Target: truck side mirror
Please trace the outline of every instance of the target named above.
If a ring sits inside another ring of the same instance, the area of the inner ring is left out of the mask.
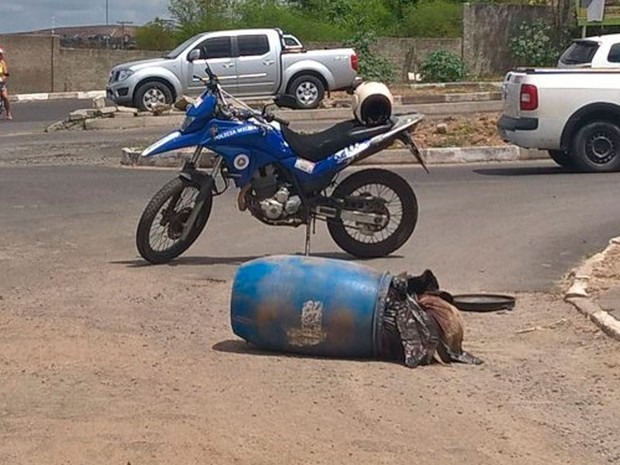
[[[200,57],[201,53],[199,49],[195,49],[191,51],[188,56],[188,61],[191,62],[192,62],[201,58]]]

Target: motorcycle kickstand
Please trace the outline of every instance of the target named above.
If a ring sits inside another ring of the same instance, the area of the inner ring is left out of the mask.
[[[307,256],[311,255],[310,254],[311,242],[311,235],[316,232],[315,228],[316,224],[316,219],[313,215],[310,220],[306,223],[306,227],[305,248],[304,255]]]

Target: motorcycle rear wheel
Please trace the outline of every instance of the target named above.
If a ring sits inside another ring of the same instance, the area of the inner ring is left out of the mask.
[[[140,219],[137,230],[136,239],[137,250],[144,259],[153,264],[160,264],[168,262],[180,255],[193,244],[204,228],[211,213],[212,201],[212,193],[208,194],[201,212],[185,241],[181,239],[185,224],[194,208],[199,191],[199,186],[179,178],[175,178],[160,189],[147,205]]]
[[[346,178],[335,188],[332,197],[346,200],[352,197],[371,199],[382,199],[376,204],[381,206],[374,213],[387,214],[388,222],[384,225],[364,225],[338,219],[328,220],[328,229],[332,238],[340,248],[352,255],[361,258],[374,258],[387,256],[405,244],[412,234],[416,226],[418,215],[418,206],[416,197],[410,185],[400,176],[393,172],[381,169],[366,169],[355,173]]]

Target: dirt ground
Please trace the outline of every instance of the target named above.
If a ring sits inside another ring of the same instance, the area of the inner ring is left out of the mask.
[[[414,134],[415,139],[423,148],[444,147],[494,146],[507,145],[498,134],[497,128],[498,114],[488,114],[481,114],[449,116],[441,119],[425,120],[415,129]],[[444,126],[443,131],[440,126]]]
[[[500,113],[475,113],[474,114],[456,115],[441,118],[425,119],[415,130],[415,137],[421,147],[430,148],[478,146],[496,146],[507,145],[498,134],[497,125]],[[445,88],[412,89],[408,88],[398,89],[391,89],[394,94],[403,95],[438,95],[447,93]],[[351,97],[344,93],[333,93],[331,101],[349,102]],[[460,88],[450,88],[450,93],[471,92],[476,91],[466,87]],[[492,85],[480,84],[482,91],[488,91]]]
[[[390,89],[393,94],[406,96],[452,94],[472,93],[481,92],[497,92],[501,89],[499,86],[491,82],[481,82],[477,83],[464,83],[459,85],[459,83],[451,83],[447,85],[435,84],[421,84],[413,86],[391,85]]]
[[[118,261],[100,251],[87,252],[71,242],[22,245],[17,238],[1,238],[0,246],[0,464],[169,464],[173,463],[246,464],[409,464],[413,463],[475,465],[620,464],[620,399],[614,386],[620,385],[619,347],[556,295],[538,294],[519,295],[515,310],[497,313],[466,313],[466,349],[485,360],[482,366],[431,366],[410,370],[396,363],[356,360],[333,360],[265,353],[253,349],[232,335],[229,323],[230,283],[211,279],[203,266],[141,266],[136,262]]]
[[[620,244],[617,243],[612,245],[604,256],[603,260],[594,267],[588,286],[588,291],[594,295],[598,296],[612,287],[617,286],[620,281]]]
[[[450,83],[446,85],[438,84],[431,84],[405,85],[393,84],[389,85],[390,91],[393,95],[408,96],[433,95],[473,93],[482,92],[496,92],[500,91],[500,87],[492,82],[479,82],[475,83]],[[351,97],[344,91],[331,92],[331,97],[339,99],[347,99]]]

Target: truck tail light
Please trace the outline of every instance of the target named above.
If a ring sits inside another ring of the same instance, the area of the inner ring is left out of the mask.
[[[358,71],[359,60],[357,54],[352,54],[350,58],[350,60],[351,66],[353,70]]]
[[[520,109],[523,111],[531,111],[537,109],[539,104],[537,87],[535,85],[527,84],[522,84],[520,91]]]

